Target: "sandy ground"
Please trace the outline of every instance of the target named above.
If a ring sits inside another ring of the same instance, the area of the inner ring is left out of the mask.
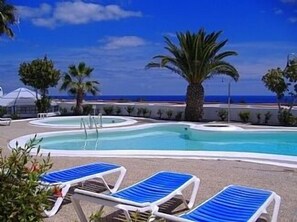
[[[119,164],[127,168],[127,173],[121,187],[125,187],[160,170],[166,170],[190,173],[200,178],[201,182],[197,198],[195,203],[200,203],[216,193],[225,186],[232,184],[237,184],[256,187],[269,189],[274,191],[280,195],[282,199],[279,217],[279,221],[290,222],[297,222],[297,169],[288,168],[266,165],[236,161],[194,160],[180,159],[151,159],[129,158],[87,158],[77,157],[73,158],[69,157],[52,157],[53,164],[53,169],[59,169],[76,165],[97,161],[101,161]],[[14,122],[9,126],[0,126],[0,145],[6,155],[10,152],[6,147],[8,141],[19,136],[34,133],[50,131],[56,131],[56,129],[51,129],[31,126],[26,122]],[[70,201],[65,201],[62,207],[56,215],[50,218],[43,219],[48,222],[61,221],[70,222],[78,221],[75,211]],[[82,202],[83,208],[87,216],[99,209],[99,206],[91,203]],[[113,209],[105,208],[104,213],[105,221],[115,221],[119,212],[114,212]],[[171,207],[175,207],[179,201],[173,202]],[[112,178],[108,178],[112,182]]]

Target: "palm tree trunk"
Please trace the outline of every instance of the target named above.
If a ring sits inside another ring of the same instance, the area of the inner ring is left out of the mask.
[[[82,106],[83,98],[83,94],[80,92],[77,93],[76,104],[75,113],[78,114],[82,114],[83,110]]]
[[[189,84],[187,88],[186,102],[185,115],[185,120],[188,121],[199,121],[202,119],[203,113],[204,93],[204,89],[202,85],[203,84]]]

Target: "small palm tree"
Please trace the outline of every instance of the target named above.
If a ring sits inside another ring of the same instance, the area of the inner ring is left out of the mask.
[[[63,82],[61,87],[60,90],[67,90],[70,95],[75,95],[76,97],[76,106],[74,110],[75,114],[81,114],[83,111],[82,102],[83,104],[83,97],[84,97],[86,93],[91,93],[92,95],[96,95],[99,90],[98,86],[100,82],[96,81],[85,81],[86,78],[90,78],[91,74],[94,69],[90,67],[86,66],[85,62],[80,62],[77,67],[74,65],[70,65],[69,68],[68,73],[65,73],[63,77]]]
[[[237,82],[239,75],[237,70],[232,65],[225,61],[223,59],[229,56],[237,55],[237,52],[231,51],[219,52],[227,42],[228,40],[218,42],[218,38],[222,32],[215,32],[208,34],[202,28],[196,33],[192,33],[188,32],[184,33],[177,33],[177,37],[180,45],[175,45],[168,37],[164,37],[166,45],[165,49],[171,54],[169,55],[158,55],[152,58],[160,61],[148,63],[146,68],[165,68],[176,73],[185,79],[188,83],[186,99],[185,120],[192,121],[197,121],[201,120],[203,114],[204,92],[204,88],[202,84],[205,80],[209,79],[215,75],[219,75],[223,74],[231,77]]]
[[[4,34],[11,38],[15,35],[14,34],[12,30],[9,26],[15,24],[17,20],[16,17],[15,12],[16,14],[16,9],[13,5],[7,4],[5,0],[0,0],[0,36]]]

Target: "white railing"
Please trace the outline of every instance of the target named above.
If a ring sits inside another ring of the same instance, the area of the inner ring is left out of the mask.
[[[99,137],[99,133],[97,124],[95,120],[95,117],[92,117],[92,120],[94,124],[96,131],[97,139]]]
[[[102,120],[103,122],[102,117],[102,113],[99,113],[98,116],[99,121],[100,125],[100,128],[102,128],[102,123],[103,125]]]
[[[81,118],[81,120],[80,125],[82,129],[83,126],[85,134],[85,139],[87,139],[88,135],[87,137],[87,132],[85,122],[83,118]]]

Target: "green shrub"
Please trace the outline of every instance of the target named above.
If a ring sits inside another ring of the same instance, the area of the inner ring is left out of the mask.
[[[179,121],[183,118],[182,117],[183,112],[180,111],[179,113],[178,111],[175,117],[175,120]]]
[[[35,102],[36,104],[37,109],[39,113],[43,113],[47,112],[50,107],[50,102],[51,102],[50,98],[49,98],[45,96],[43,97],[40,99],[39,99]]]
[[[141,116],[143,112],[143,108],[138,108],[137,111],[137,116]]]
[[[161,119],[164,111],[161,109],[160,108],[157,112],[158,116],[159,114],[159,119]]]
[[[219,109],[221,110],[217,111],[217,114],[221,121],[225,121],[227,119],[228,115],[228,111],[224,109]]]
[[[101,209],[97,211],[94,213],[93,212],[89,218],[89,222],[101,222],[103,221],[102,217],[104,212],[102,208]]]
[[[264,124],[268,124],[268,121],[271,119],[272,115],[270,111],[269,111],[265,113],[264,116]]]
[[[239,116],[242,122],[247,123],[249,120],[250,116],[250,112],[248,111],[243,111],[239,113]]]
[[[129,106],[125,107],[125,109],[127,112],[130,117],[133,112],[135,108],[134,106]]]
[[[61,108],[60,106],[59,110],[61,114],[62,115],[68,114],[67,113],[67,108]]]
[[[278,114],[278,119],[280,124],[283,125],[288,126],[292,126],[296,125],[296,119],[290,111],[286,109],[281,109]]]
[[[0,107],[0,119],[2,117],[7,113],[5,108],[4,107]]]
[[[18,144],[16,149],[13,149],[11,155],[6,156],[2,153],[2,149],[0,149],[0,213],[0,221],[12,222],[23,221],[21,222],[34,221],[43,221],[43,210],[49,206],[49,198],[52,194],[51,190],[45,187],[41,187],[38,181],[41,175],[49,170],[52,166],[49,155],[45,158],[41,158],[40,149],[37,147],[37,153],[34,157],[30,153],[32,149],[36,147],[39,142],[35,137],[23,147],[19,147]]]
[[[256,115],[257,119],[257,124],[260,124],[261,122],[261,113],[257,113]]]
[[[103,107],[103,109],[106,115],[112,115],[113,111],[114,111],[114,107],[112,106],[106,106],[108,107]]]
[[[88,105],[83,105],[83,114],[86,115],[92,114],[93,109],[91,104],[86,104]]]
[[[147,116],[150,117],[151,117],[152,111],[153,110],[148,109],[148,113]]]
[[[173,116],[173,111],[172,110],[168,110],[167,109],[166,114],[169,120],[170,118],[171,120],[172,114]]]
[[[121,108],[122,107],[116,107],[115,109],[115,113],[118,115],[120,115],[122,111]]]
[[[11,116],[11,119],[16,120],[16,119],[20,119],[20,118],[19,114],[15,113],[16,114],[11,114],[10,118]]]
[[[150,113],[150,110],[147,108],[143,108],[142,111],[143,117],[147,117],[145,116]]]

